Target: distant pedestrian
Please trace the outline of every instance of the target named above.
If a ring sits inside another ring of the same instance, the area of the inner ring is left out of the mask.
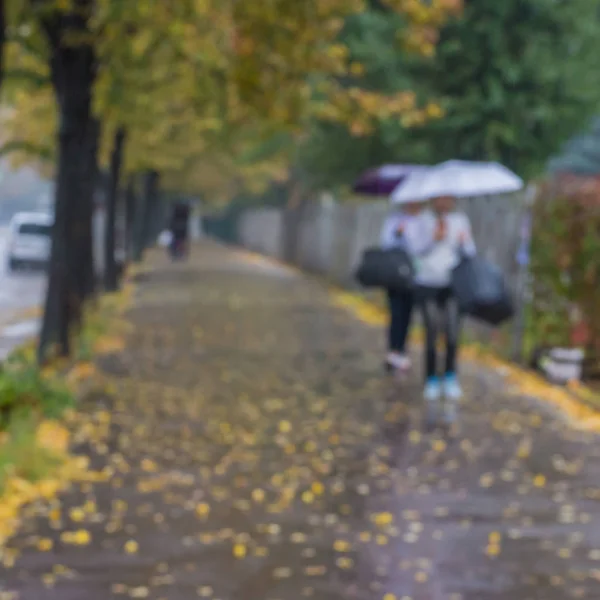
[[[407,346],[413,310],[414,299],[412,291],[404,291],[386,290],[390,318],[388,329],[388,352],[386,358],[385,365],[387,372],[402,371],[407,371],[412,365],[410,357],[407,351]],[[383,249],[405,248],[404,232],[409,222],[413,220],[423,209],[423,204],[417,203],[411,203],[396,207],[387,217],[382,227],[380,243]]]
[[[173,206],[170,224],[171,238],[171,252],[173,258],[181,258],[187,255],[188,247],[188,240],[189,220],[190,208],[188,204],[184,202],[178,202]]]
[[[167,229],[166,229],[159,234],[158,242],[159,246],[163,248],[170,248],[173,236],[171,231]]]

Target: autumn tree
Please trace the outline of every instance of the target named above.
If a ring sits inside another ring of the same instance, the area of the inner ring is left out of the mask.
[[[56,185],[55,218],[48,289],[39,352],[42,361],[54,343],[61,354],[69,353],[71,325],[78,322],[85,299],[92,293],[91,226],[93,191],[99,158],[111,166],[110,202],[114,203],[121,173],[145,172],[146,194],[137,218],[147,223],[160,178],[192,173],[219,142],[223,156],[236,152],[239,131],[249,131],[249,125],[269,135],[280,130],[297,137],[314,117],[347,123],[355,134],[367,133],[379,120],[421,114],[413,94],[404,89],[387,94],[361,87],[361,68],[339,36],[347,18],[364,10],[363,0],[314,0],[300,3],[277,0],[263,7],[245,3],[227,4],[217,0],[137,3],[111,0],[20,0],[17,4],[19,43],[23,48],[35,48],[56,99]],[[436,41],[436,31],[447,17],[461,9],[457,0],[387,0],[385,4],[392,14],[402,14],[407,24],[398,43],[430,55]]]
[[[79,321],[84,300],[94,291],[94,275],[91,239],[91,228],[94,186],[97,179],[97,163],[103,115],[94,110],[94,93],[101,74],[107,72],[114,76],[123,65],[113,43],[117,36],[127,40],[135,33],[134,27],[148,17],[145,7],[139,13],[130,3],[125,8],[115,2],[86,0],[65,3],[37,0],[29,3],[30,11],[27,15],[32,27],[31,39],[40,34],[44,40],[50,80],[57,103],[57,130],[56,141],[57,163],[55,171],[56,186],[55,215],[48,285],[39,351],[40,361],[45,358],[51,345],[56,344],[60,354],[69,354],[71,326]],[[115,87],[120,83],[117,77]]]

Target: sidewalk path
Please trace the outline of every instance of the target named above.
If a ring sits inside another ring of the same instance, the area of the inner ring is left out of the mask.
[[[572,598],[600,599],[600,445],[597,438],[569,430],[560,420],[529,401],[506,397],[494,376],[471,367],[465,379],[469,397],[462,414],[462,430],[453,438],[420,431],[418,394],[415,383],[395,384],[381,374],[381,334],[332,306],[324,288],[294,272],[205,243],[197,249],[190,263],[174,266],[157,258],[154,270],[140,281],[137,302],[129,317],[135,326],[124,355],[101,363],[115,389],[115,398],[88,400],[82,411],[111,410],[111,435],[83,447],[98,468],[108,464],[115,472],[109,482],[78,485],[47,510],[39,506],[11,545],[16,561],[11,568],[0,567],[0,585],[24,600],[105,600],[113,598],[256,600],[351,600],[562,600]]]

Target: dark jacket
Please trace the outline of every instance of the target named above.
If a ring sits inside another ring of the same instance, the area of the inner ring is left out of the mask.
[[[179,240],[183,240],[187,238],[189,217],[190,215],[190,208],[185,204],[181,203],[175,205],[173,208],[170,225],[170,229],[174,237]]]

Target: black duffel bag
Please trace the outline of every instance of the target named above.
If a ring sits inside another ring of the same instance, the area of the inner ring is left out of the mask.
[[[355,274],[357,281],[363,286],[369,288],[382,288],[394,291],[407,291],[413,287],[414,275],[414,266],[410,255],[404,250],[400,248],[387,249],[375,248],[369,248],[364,251],[361,262]]]
[[[496,326],[511,318],[514,314],[514,303],[502,272],[497,266],[480,257],[463,258],[460,264],[453,270],[452,279],[452,285],[453,291],[462,312],[478,320],[490,325]]]

